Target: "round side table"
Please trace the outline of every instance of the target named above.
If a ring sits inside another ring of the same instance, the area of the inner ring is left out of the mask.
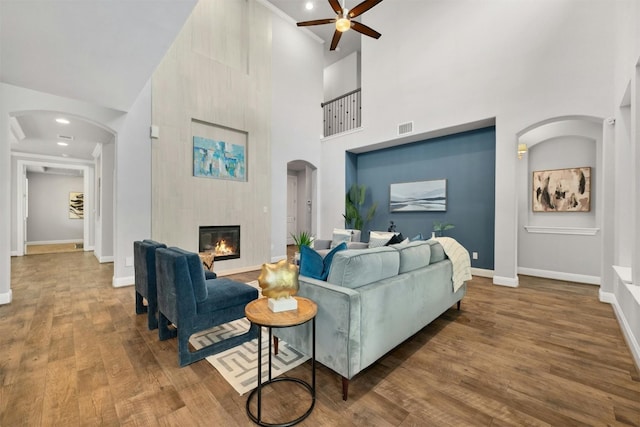
[[[316,394],[315,385],[316,378],[315,365],[315,317],[317,313],[317,305],[312,301],[306,298],[296,296],[298,309],[274,313],[268,308],[267,298],[261,298],[248,303],[245,309],[246,318],[252,323],[258,326],[258,381],[257,388],[251,391],[246,401],[246,411],[250,419],[257,424],[263,426],[292,426],[302,421],[310,415],[315,405]],[[312,355],[311,359],[312,379],[311,385],[301,379],[288,377],[272,378],[272,328],[289,327],[303,324],[312,320]],[[311,405],[305,413],[296,419],[279,424],[266,423],[262,421],[262,388],[279,381],[298,383],[307,389],[311,396]],[[262,327],[266,327],[269,333],[268,360],[269,373],[268,380],[263,383],[261,363],[262,357]],[[250,403],[257,394],[257,414],[253,414],[250,409]]]

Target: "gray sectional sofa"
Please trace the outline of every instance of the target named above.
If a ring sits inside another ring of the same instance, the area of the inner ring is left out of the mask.
[[[343,400],[347,399],[349,380],[382,356],[430,323],[453,305],[460,302],[466,292],[466,283],[454,293],[452,281],[452,265],[439,242],[431,240],[371,249],[349,249],[335,253],[326,282],[299,275],[299,296],[307,297],[318,304],[316,323],[316,360],[342,376]],[[306,354],[311,354],[311,327],[306,324],[293,328],[283,328],[275,331],[275,336]]]

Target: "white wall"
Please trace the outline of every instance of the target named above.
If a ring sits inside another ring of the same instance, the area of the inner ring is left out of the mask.
[[[601,300],[612,304],[637,365],[640,368],[640,3],[635,0],[621,0],[615,2],[616,24],[615,54],[613,68],[615,73],[612,106],[615,123],[605,124],[605,146],[604,150],[606,173],[615,183],[612,205],[605,210],[603,222],[614,224],[615,233],[605,236],[603,248],[603,281],[600,292]],[[613,272],[612,265],[626,268],[631,284],[625,283],[619,275]]]
[[[345,179],[344,150],[361,149],[373,144],[397,140],[397,124],[414,120],[414,141],[440,129],[496,117],[496,190],[495,283],[517,286],[517,249],[516,146],[518,132],[546,119],[577,114],[596,117],[607,117],[611,112],[613,74],[612,76],[613,13],[610,2],[566,0],[542,2],[532,0],[510,1],[455,1],[438,0],[427,2],[414,0],[409,2],[390,1],[381,3],[364,16],[365,23],[375,28],[386,28],[379,40],[362,39],[362,111],[363,131],[323,143],[321,189],[322,217],[336,219],[322,223],[322,233],[327,235],[332,227],[340,225]],[[405,13],[410,6],[412,14]]]
[[[10,302],[11,295],[10,284],[10,245],[6,243],[15,241],[15,228],[11,228],[11,211],[15,209],[15,203],[11,198],[10,154],[8,117],[11,112],[39,110],[55,111],[83,118],[118,133],[117,144],[121,145],[114,167],[119,178],[124,184],[115,191],[124,191],[124,195],[134,193],[144,193],[150,186],[150,174],[145,175],[139,171],[137,164],[149,163],[150,154],[134,149],[128,153],[128,146],[135,147],[140,143],[143,134],[148,139],[150,116],[150,90],[145,87],[129,114],[100,106],[10,85],[0,83],[0,129],[4,129],[0,135],[0,243],[0,299],[0,303]],[[122,209],[118,209],[114,220],[116,236],[112,236],[121,248],[132,247],[134,241],[144,230],[150,230],[150,215],[143,216],[145,210],[150,211],[148,198],[133,203],[123,203]],[[114,263],[114,284],[133,284],[133,267],[125,267],[116,251]],[[125,202],[131,201],[131,196],[125,196]],[[121,221],[126,225],[122,228],[118,226]],[[116,163],[124,162],[123,166]]]
[[[310,38],[291,21],[283,18],[276,14],[272,14],[272,114],[271,137],[272,145],[271,168],[271,208],[271,261],[286,258],[287,163],[294,160],[303,160],[318,168],[320,163],[320,146],[318,142],[322,134],[322,111],[320,104],[323,100],[322,85],[323,45]],[[315,199],[311,201],[314,208],[319,204]],[[299,206],[306,201],[299,200]]]
[[[342,59],[326,67],[323,73],[324,97],[323,101],[328,101],[349,92],[359,88],[361,83],[360,56],[360,52],[355,52]]]
[[[103,169],[103,175],[116,178],[111,199],[116,207],[112,209],[113,205],[105,203],[102,212],[115,212],[115,218],[104,217],[103,221],[115,222],[115,239],[113,252],[114,256],[114,286],[130,285],[134,284],[133,251],[133,241],[151,237],[151,157],[152,141],[150,137],[151,115],[151,83],[148,81],[122,121],[118,132],[116,144],[107,144],[115,147],[115,175],[109,170]]]
[[[74,241],[83,242],[83,219],[69,218],[69,192],[84,192],[84,179],[80,176],[57,175],[40,173],[27,173],[29,184],[28,198],[29,202],[29,214],[27,220],[27,242],[68,241]]]

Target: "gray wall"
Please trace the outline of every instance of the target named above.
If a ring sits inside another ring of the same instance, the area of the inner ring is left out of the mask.
[[[69,219],[69,192],[83,192],[83,177],[35,173],[26,173],[29,184],[29,215],[27,221],[27,242],[55,242],[74,241],[83,242],[83,219]]]
[[[519,217],[518,240],[518,273],[595,284],[600,284],[601,268],[601,225],[600,199],[602,195],[601,177],[602,165],[599,154],[602,146],[602,128],[601,124],[586,120],[571,119],[559,121],[541,126],[529,132],[520,139],[529,143],[529,151],[519,163],[519,182],[518,203]],[[591,167],[591,210],[587,212],[532,212],[533,171],[537,171],[569,168],[574,167]]]
[[[257,268],[270,259],[271,140],[271,38],[264,36],[270,33],[270,12],[256,1],[242,2],[211,0],[199,2],[172,46],[154,74],[152,81],[152,123],[160,128],[160,137],[152,144],[152,237],[156,240],[192,251],[198,251],[198,226],[239,224],[241,228],[241,258],[216,262],[216,272],[224,273]],[[223,142],[229,136],[225,129],[246,134],[247,181],[243,182],[193,176],[193,135],[201,136]]]

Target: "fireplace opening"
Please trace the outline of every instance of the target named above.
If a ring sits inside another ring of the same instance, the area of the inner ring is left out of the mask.
[[[240,225],[232,225],[230,226],[199,226],[199,252],[210,252],[214,253],[214,260],[227,260],[240,258]]]

